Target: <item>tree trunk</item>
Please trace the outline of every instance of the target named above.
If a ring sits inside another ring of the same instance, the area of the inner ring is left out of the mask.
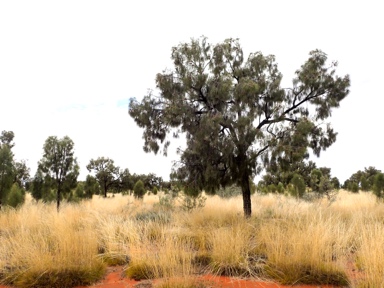
[[[252,212],[251,203],[251,197],[250,186],[249,177],[248,173],[244,173],[241,184],[242,193],[243,201],[243,209],[245,218],[247,218],[251,217]]]
[[[107,198],[107,186],[105,181],[104,184],[104,198]]]
[[[57,197],[57,212],[59,212],[60,206],[61,190],[61,183],[58,184]]]

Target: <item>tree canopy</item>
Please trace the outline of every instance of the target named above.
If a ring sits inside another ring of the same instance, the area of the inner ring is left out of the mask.
[[[172,49],[173,70],[166,70],[156,75],[156,84],[158,95],[151,91],[139,102],[135,99],[130,99],[129,112],[139,127],[143,127],[144,150],[157,153],[162,146],[165,155],[170,142],[168,135],[178,136],[184,132],[187,140],[187,148],[180,152],[181,158],[175,170],[180,180],[184,182],[186,190],[215,190],[222,186],[235,183],[242,187],[244,214],[251,215],[251,205],[249,179],[271,163],[306,153],[308,148],[312,149],[315,155],[319,156],[320,152],[335,142],[337,134],[325,120],[331,116],[332,109],[337,107],[349,92],[350,80],[348,75],[341,77],[336,75],[337,62],[328,63],[326,54],[320,50],[310,51],[308,60],[296,71],[291,87],[285,88],[281,87],[282,75],[279,71],[273,55],[264,56],[261,52],[252,53],[245,59],[238,39],[228,39],[221,43],[214,45],[209,44],[206,37],[192,39],[190,43],[182,43]]]
[[[105,197],[107,197],[107,192],[112,186],[116,184],[119,179],[120,173],[120,168],[114,165],[114,161],[112,159],[103,157],[98,157],[96,160],[92,158],[87,166],[88,172],[95,171],[95,177],[103,191]]]

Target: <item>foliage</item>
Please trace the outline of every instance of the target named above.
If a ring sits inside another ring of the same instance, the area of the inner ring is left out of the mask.
[[[219,189],[218,189],[216,193],[219,197],[224,198],[230,198],[235,197],[242,194],[241,187],[240,187],[236,185],[229,185],[231,186],[222,187]]]
[[[195,209],[200,209],[204,207],[207,199],[206,197],[200,194],[199,195],[195,197],[183,194],[179,195],[179,201],[181,205],[180,206],[182,210],[189,212]]]
[[[134,181],[131,174],[130,175],[129,169],[125,168],[127,169],[121,170],[120,170],[117,184],[115,188],[117,188],[117,192],[121,192],[125,193],[128,191],[133,190],[133,187],[135,182],[132,181]]]
[[[7,205],[8,205],[15,208],[23,204],[25,200],[25,192],[22,188],[21,189],[17,183],[14,183],[12,186],[7,199]]]
[[[91,175],[87,175],[84,187],[85,198],[92,198],[92,195],[96,195],[100,194],[100,187],[96,179],[96,178]]]
[[[43,175],[43,173],[39,168],[36,172],[31,184],[32,184],[31,193],[32,197],[37,201],[42,200],[45,202],[50,202],[55,200],[55,195],[53,191],[52,190],[53,185],[54,187],[53,179],[49,176],[51,175]]]
[[[0,208],[1,210],[2,204],[6,204],[7,198],[13,183],[14,175],[13,158],[13,154],[9,146],[5,144],[0,144]]]
[[[133,189],[135,198],[139,199],[143,199],[144,196],[146,192],[144,185],[144,183],[140,180],[138,180],[135,184]]]
[[[303,196],[306,188],[305,183],[302,177],[303,176],[297,175],[299,174],[294,174],[293,179],[292,177],[291,183],[293,187],[294,188],[290,191],[293,196],[298,197],[298,198]]]
[[[285,189],[283,183],[279,182],[277,186],[277,191],[279,194],[283,194]]]
[[[27,166],[25,161],[23,160],[19,162],[15,162],[14,166],[15,172],[15,176],[14,183],[17,183],[21,188],[25,188],[25,185],[28,180],[29,180],[30,174],[30,168],[28,167]]]
[[[77,178],[79,174],[79,167],[77,163],[77,160],[74,156],[74,143],[67,135],[60,139],[55,136],[49,136],[45,142],[43,148],[43,155],[41,160],[39,161],[38,168],[45,177],[43,179],[49,179],[53,188],[56,190],[57,210],[60,208],[60,202],[63,196],[62,193],[67,193],[71,191],[71,189],[75,188],[77,184]]]
[[[340,77],[335,75],[336,62],[327,65],[327,55],[319,50],[311,51],[309,58],[296,72],[291,88],[285,89],[281,88],[282,75],[279,71],[273,55],[265,56],[261,52],[252,53],[245,59],[239,41],[235,39],[228,39],[216,45],[209,44],[206,37],[202,37],[172,48],[172,57],[174,69],[157,74],[155,83],[161,95],[155,95],[152,91],[139,103],[134,99],[130,99],[129,112],[139,127],[143,128],[144,151],[158,153],[161,148],[165,155],[170,142],[166,135],[172,134],[177,138],[181,132],[186,134],[187,146],[186,150],[179,150],[181,158],[174,167],[174,171],[187,190],[214,191],[223,186],[238,184],[242,189],[244,215],[251,216],[250,185],[249,181],[265,167],[278,162],[287,162],[302,158],[310,147],[318,157],[321,151],[336,141],[336,134],[329,124],[322,124],[331,114],[332,109],[338,107],[341,100],[348,94],[349,76]]]
[[[114,162],[111,158],[100,157],[96,159],[91,159],[87,166],[88,172],[95,171],[95,176],[103,192],[104,197],[107,197],[107,193],[110,188],[118,182],[119,176],[119,167],[114,166]]]
[[[374,178],[373,185],[373,191],[375,195],[379,198],[381,198],[384,196],[383,192],[384,188],[384,173],[377,173]]]
[[[374,179],[376,174],[381,173],[381,171],[372,166],[367,167],[369,168],[365,167],[363,171],[359,170],[351,175],[343,184],[343,188],[352,192],[356,192],[360,189],[363,191],[369,191],[373,189]]]
[[[15,136],[13,131],[6,131],[4,129],[0,135],[0,141],[1,145],[5,145],[6,146],[10,149],[12,149],[15,145],[13,141],[13,140]]]

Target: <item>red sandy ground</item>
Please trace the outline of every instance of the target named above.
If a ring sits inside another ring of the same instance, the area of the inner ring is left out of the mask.
[[[227,277],[219,276],[206,275],[198,278],[202,280],[201,281],[207,284],[206,286],[210,288],[287,288],[291,287],[298,288],[334,288],[334,286],[326,285],[280,285],[275,283],[269,282],[265,282],[254,280],[247,280]],[[97,283],[91,286],[79,286],[74,288],[91,288],[89,287],[99,288],[149,288],[153,286],[149,284],[152,282],[148,280],[142,281],[137,281],[130,279],[124,278],[122,275],[123,271],[123,267],[110,267],[107,274],[104,279]],[[10,288],[12,287],[4,286],[0,285],[0,288]],[[156,280],[153,282],[157,282]]]
[[[233,278],[225,277],[221,277],[209,275],[206,275],[199,278],[204,282],[207,283],[207,287],[218,288],[287,288],[293,286],[280,285],[273,283],[264,282],[253,280],[245,280]],[[137,281],[129,279],[122,277],[122,268],[118,267],[110,270],[106,277],[99,283],[90,287],[105,288],[131,288],[129,287],[145,288],[150,287],[148,280],[144,281]],[[317,285],[295,285],[294,288],[332,288],[332,286],[322,285],[321,286]],[[78,288],[88,288],[86,287],[75,287]],[[143,284],[148,282],[148,285]]]

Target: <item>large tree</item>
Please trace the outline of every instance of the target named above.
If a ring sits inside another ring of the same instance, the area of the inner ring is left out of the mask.
[[[286,148],[299,141],[302,154],[310,147],[317,156],[321,150],[330,146],[336,140],[336,133],[325,120],[331,116],[332,109],[339,107],[339,102],[347,96],[350,84],[349,75],[340,77],[335,74],[336,62],[327,63],[327,55],[319,50],[310,51],[308,60],[296,72],[290,88],[281,87],[282,75],[279,71],[273,55],[265,56],[260,52],[252,53],[245,59],[239,42],[235,39],[228,39],[221,43],[214,45],[209,44],[206,38],[202,37],[172,48],[173,70],[166,70],[156,75],[156,84],[159,94],[150,91],[139,103],[136,99],[130,99],[129,112],[139,127],[144,128],[144,150],[157,153],[162,145],[165,155],[170,142],[167,135],[171,134],[176,137],[181,133],[185,133],[188,148],[181,152],[181,160],[175,169],[179,179],[184,182],[186,190],[215,190],[222,186],[234,183],[242,187],[244,215],[251,216],[250,180],[273,160],[283,156],[290,150]]]
[[[60,139],[55,136],[51,136],[47,138],[43,147],[43,156],[38,164],[38,168],[46,178],[53,179],[53,185],[56,191],[57,201],[57,209],[59,212],[61,198],[63,192],[67,192],[76,187],[77,182],[77,178],[79,174],[79,167],[77,163],[77,160],[74,156],[74,142],[67,136]]]
[[[116,185],[119,179],[120,173],[120,168],[114,165],[114,162],[111,158],[100,157],[96,159],[91,159],[88,165],[86,166],[89,172],[94,171],[96,178],[100,186],[103,191],[104,197],[107,197],[107,192],[112,186]]]

